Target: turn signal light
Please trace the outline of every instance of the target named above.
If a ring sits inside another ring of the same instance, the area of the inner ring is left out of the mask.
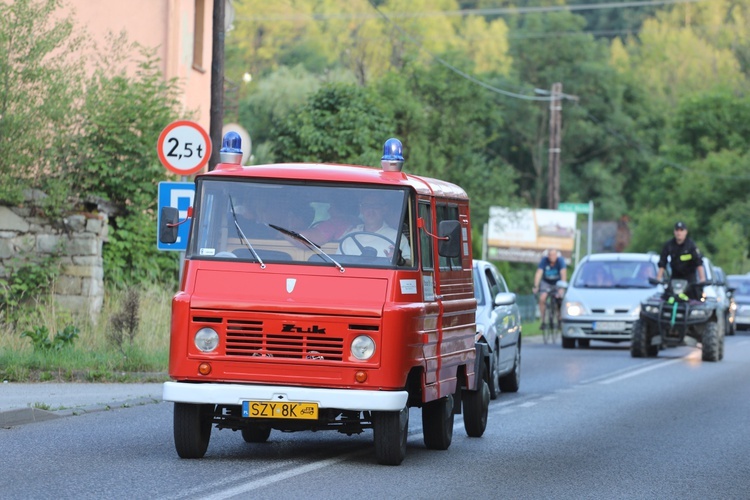
[[[212,370],[210,363],[201,363],[198,368],[198,371],[200,374],[205,376],[210,374]]]
[[[367,373],[363,371],[357,371],[355,374],[355,380],[360,383],[362,383],[366,382],[367,378]]]

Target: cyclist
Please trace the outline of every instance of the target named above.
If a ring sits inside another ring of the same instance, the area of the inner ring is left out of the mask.
[[[567,281],[567,271],[564,259],[556,249],[549,249],[540,261],[534,277],[534,281],[533,294],[539,293],[539,307],[541,318],[541,328],[544,329],[545,325],[545,316],[546,300],[549,293],[553,292],[557,293],[557,301],[561,299],[557,290],[556,283],[560,280]]]

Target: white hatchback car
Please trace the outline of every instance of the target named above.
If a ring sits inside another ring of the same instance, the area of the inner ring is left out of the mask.
[[[571,278],[563,301],[562,316],[562,348],[574,348],[577,342],[580,347],[588,347],[591,340],[617,342],[630,341],[634,322],[639,318],[641,302],[662,290],[662,286],[650,284],[647,278],[656,277],[659,255],[652,253],[603,253],[586,256],[576,268]]]

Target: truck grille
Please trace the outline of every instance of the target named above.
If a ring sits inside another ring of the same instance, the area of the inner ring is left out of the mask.
[[[330,361],[341,361],[343,357],[344,343],[343,339],[312,333],[291,333],[269,332],[264,330],[263,321],[227,320],[226,335],[226,355],[231,356],[246,356],[303,359],[324,359]]]

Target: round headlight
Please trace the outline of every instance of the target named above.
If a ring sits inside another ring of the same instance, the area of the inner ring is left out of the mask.
[[[568,302],[566,306],[567,315],[572,317],[579,316],[583,314],[583,308],[580,303],[574,302]]]
[[[357,359],[362,360],[366,360],[372,357],[375,351],[375,342],[368,336],[358,336],[351,342],[351,354]]]
[[[194,341],[195,346],[201,351],[206,353],[214,351],[217,347],[219,343],[219,336],[217,332],[210,328],[202,328],[195,334]]]

